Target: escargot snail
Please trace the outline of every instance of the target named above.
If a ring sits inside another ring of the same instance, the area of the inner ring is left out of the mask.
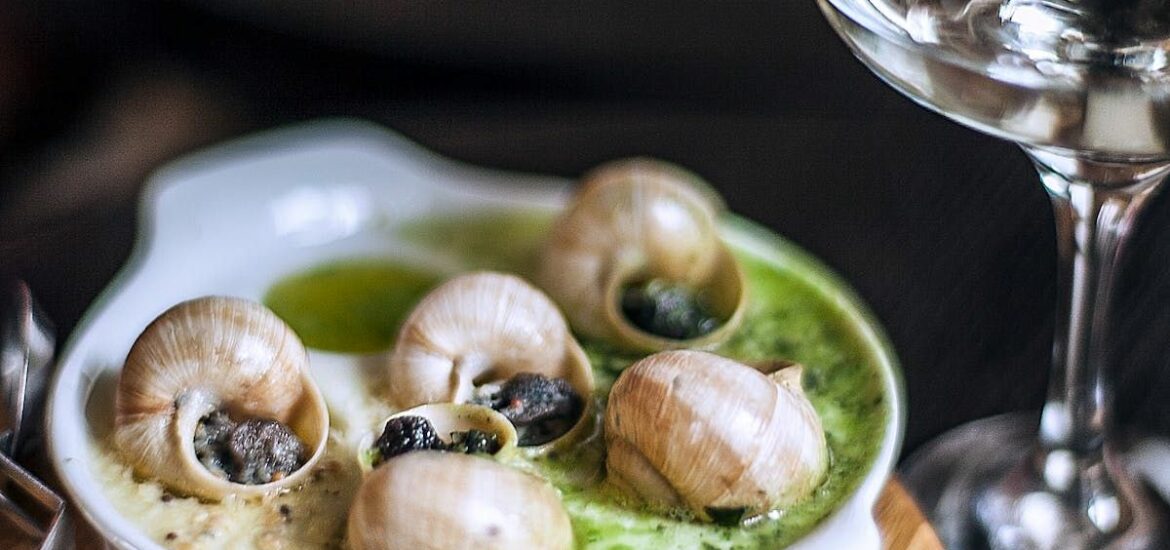
[[[349,543],[354,550],[426,549],[441,550],[464,548],[509,550],[524,549],[568,550],[574,544],[570,521],[555,489],[543,480],[482,457],[421,450],[395,457],[374,470],[363,482],[351,507],[348,520]]]
[[[542,252],[537,281],[565,311],[574,329],[589,337],[608,340],[622,347],[643,351],[710,347],[725,339],[740,323],[746,302],[744,273],[720,238],[718,224],[719,200],[698,177],[678,167],[663,162],[646,159],[633,159],[605,164],[585,176],[581,188],[556,224]]]
[[[800,366],[790,367],[768,375],[740,363],[704,351],[666,351],[645,358],[623,371],[611,390],[605,417],[606,463],[610,482],[658,506],[686,508],[701,520],[735,524],[742,518],[792,504],[806,497],[825,477],[828,465],[828,451],[821,422],[799,386]]]
[[[412,408],[389,416],[380,424],[381,434],[376,439],[371,436],[359,444],[359,464],[366,470],[376,467],[382,462],[405,453],[418,450],[430,450],[489,455],[499,458],[508,458],[516,448],[518,436],[512,423],[500,413],[488,407],[469,403],[432,403]]]
[[[530,454],[543,454],[586,433],[593,416],[593,376],[587,357],[570,333],[564,319],[550,299],[534,287],[514,275],[490,272],[478,272],[454,277],[425,296],[404,322],[388,364],[389,397],[392,405],[401,409],[434,402],[477,402],[498,410],[517,426],[520,445]]]
[[[175,491],[216,501],[229,494],[258,495],[300,483],[324,451],[329,427],[328,413],[322,396],[308,372],[308,356],[297,335],[281,320],[260,304],[237,298],[207,297],[180,303],[156,318],[141,334],[129,352],[116,389],[115,443],[123,457],[143,476],[154,478]]]

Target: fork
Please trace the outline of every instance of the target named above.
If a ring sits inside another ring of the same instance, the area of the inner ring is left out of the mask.
[[[0,522],[7,522],[16,528],[20,543],[42,549],[63,549],[72,547],[73,533],[64,500],[17,462],[17,457],[36,438],[40,423],[45,388],[52,361],[54,341],[52,326],[35,303],[28,287],[23,281],[16,280],[5,283],[0,296]]]

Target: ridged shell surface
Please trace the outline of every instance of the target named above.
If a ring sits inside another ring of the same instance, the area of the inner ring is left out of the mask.
[[[453,549],[498,550],[532,549],[565,550],[572,548],[573,538],[570,520],[555,489],[543,480],[482,457],[433,451],[416,451],[391,459],[377,468],[363,481],[350,511],[348,522],[348,539],[353,550],[449,550]]]
[[[218,500],[228,494],[258,495],[300,483],[324,450],[329,426],[325,402],[308,372],[308,356],[298,337],[283,321],[259,303],[231,297],[204,297],[178,304],[157,317],[138,338],[129,353],[119,379],[116,395],[115,441],[121,453],[140,475],[155,478],[177,492]],[[263,485],[239,485],[212,475],[196,458],[193,443],[195,428],[200,418],[221,407],[237,418],[257,417],[273,419],[288,425],[309,451],[306,464],[284,479]]]
[[[725,338],[738,325],[744,305],[745,283],[742,271],[721,240],[717,221],[721,202],[699,177],[670,163],[641,158],[612,162],[595,169],[583,178],[581,187],[562,216],[558,219],[542,252],[537,281],[564,310],[573,328],[584,335],[641,351],[709,346]],[[690,340],[671,340],[644,332],[631,325],[620,312],[620,294],[625,284],[656,279],[707,291],[717,313],[724,317],[723,326],[706,336]]]
[[[591,367],[583,350],[573,337],[559,309],[543,292],[515,275],[487,271],[469,273],[450,279],[424,297],[404,322],[387,366],[388,390],[391,406],[404,409],[428,403],[454,402],[461,403],[471,400],[478,385],[506,381],[518,373],[536,373],[551,378],[565,378],[585,403],[585,412],[570,431],[553,442],[525,451],[531,454],[543,454],[586,435],[593,423],[594,410],[592,395],[594,385]]]
[[[571,338],[566,323],[557,308],[544,294],[516,276],[491,272],[479,272],[453,278],[431,292],[417,305],[402,326],[389,363],[390,393],[394,405],[402,409],[431,402],[464,401],[469,398],[473,384],[486,377],[502,379],[519,372],[532,372],[552,376],[564,376],[570,357],[568,342]]]
[[[605,417],[605,437],[607,445],[607,469],[610,481],[656,505],[685,507],[703,520],[712,519],[708,509],[743,509],[750,515],[794,504],[807,496],[824,478],[828,464],[828,452],[820,420],[799,386],[799,371],[786,370],[770,376],[740,363],[710,353],[682,350],[663,352],[645,358],[624,371],[611,389]]]

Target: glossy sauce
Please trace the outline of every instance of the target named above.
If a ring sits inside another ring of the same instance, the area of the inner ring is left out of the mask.
[[[435,273],[390,262],[370,260],[352,260],[314,268],[306,272],[290,276],[276,283],[266,294],[263,302],[293,328],[307,346],[328,351],[362,353],[381,351],[390,346],[401,323],[415,303],[441,280]]]

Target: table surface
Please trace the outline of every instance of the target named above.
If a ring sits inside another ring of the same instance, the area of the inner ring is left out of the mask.
[[[884,550],[941,550],[943,546],[936,533],[911,496],[897,479],[892,479],[884,488],[874,509],[874,514],[882,534]]]
[[[236,136],[315,118],[350,116],[385,125],[432,150],[475,165],[571,177],[607,160],[635,155],[652,155],[689,167],[708,179],[732,209],[801,245],[839,272],[871,306],[902,361],[909,408],[904,454],[959,423],[1007,411],[1038,408],[1043,400],[1053,329],[1055,258],[1052,212],[1028,161],[1014,146],[970,131],[913,104],[889,89],[857,62],[825,23],[813,1],[720,3],[682,0],[666,11],[639,3],[599,0],[586,7],[560,8],[526,0],[502,10],[441,0],[420,11],[400,2],[358,3],[336,11],[328,0],[254,2],[203,0],[156,3],[139,0],[50,0],[12,5],[0,0],[0,178],[0,274],[28,280],[64,341],[90,303],[125,261],[137,233],[135,203],[149,173],[184,153]],[[1137,228],[1117,293],[1109,371],[1116,384],[1119,422],[1170,435],[1165,405],[1170,383],[1164,352],[1170,347],[1170,223],[1170,200],[1162,193]]]

